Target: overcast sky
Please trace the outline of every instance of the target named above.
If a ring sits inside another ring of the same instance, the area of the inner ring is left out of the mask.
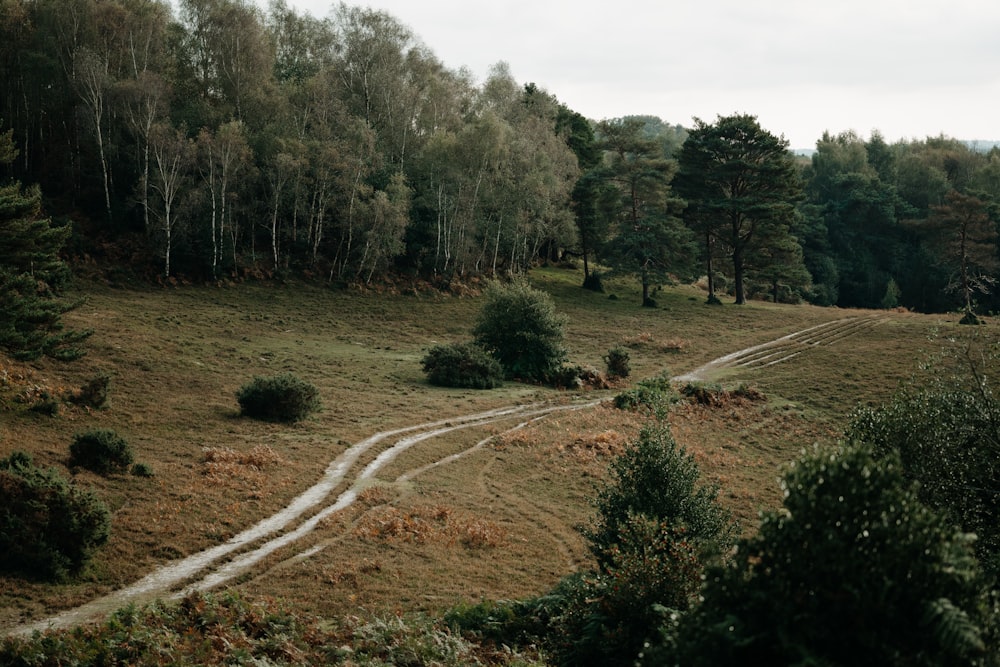
[[[493,64],[505,60],[518,83],[535,82],[578,113],[595,120],[641,114],[655,115],[667,122],[691,126],[693,116],[708,121],[737,112],[754,114],[765,129],[788,138],[792,148],[812,148],[824,131],[854,130],[866,138],[877,128],[889,142],[944,134],[959,139],[1000,140],[1000,3],[996,0],[610,0],[362,0],[348,3],[385,11],[410,28],[450,70],[467,67],[481,84]],[[331,0],[287,0],[289,5],[320,18],[329,16],[336,3]]]

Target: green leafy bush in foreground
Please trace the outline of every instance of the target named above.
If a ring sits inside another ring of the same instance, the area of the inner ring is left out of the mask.
[[[497,360],[476,344],[469,342],[434,346],[422,360],[422,365],[430,383],[439,386],[478,389],[491,389],[501,385],[504,378],[503,368]]]
[[[250,382],[239,389],[236,396],[243,415],[262,420],[280,422],[295,422],[304,419],[320,408],[319,391],[315,386],[302,380],[290,373],[268,377],[256,377]]]
[[[75,466],[81,466],[99,474],[105,475],[114,472],[126,472],[134,461],[134,456],[130,446],[125,439],[110,429],[93,429],[76,435],[70,446],[70,465]]]
[[[890,666],[997,665],[996,603],[972,553],[972,536],[957,531],[943,517],[920,502],[912,483],[904,479],[898,456],[875,457],[868,448],[856,445],[806,454],[784,478],[784,510],[766,514],[757,533],[741,542],[731,563],[709,574],[700,607],[682,620],[677,630],[678,654],[650,664],[719,665],[885,665]]]
[[[59,579],[82,570],[97,548],[107,542],[110,532],[110,514],[105,505],[92,492],[75,487],[53,470],[37,468],[27,454],[16,452],[0,462],[0,569],[48,578]]]
[[[845,437],[869,443],[876,454],[895,454],[899,456],[904,474],[920,483],[918,493],[923,502],[944,513],[966,532],[976,534],[975,550],[984,570],[995,579],[1000,578],[1000,492],[996,485],[1000,475],[1000,402],[992,391],[987,370],[1000,362],[1000,348],[992,344],[985,352],[972,348],[969,360],[958,358],[957,369],[935,366],[896,393],[887,404],[877,407],[859,407],[852,415]],[[982,368],[962,367],[970,360],[980,364]]]

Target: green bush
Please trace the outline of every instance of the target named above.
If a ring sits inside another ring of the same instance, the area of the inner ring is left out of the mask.
[[[107,407],[109,403],[109,399],[111,380],[111,376],[106,373],[101,373],[96,376],[83,385],[77,393],[71,397],[71,401],[75,404],[96,409],[102,409]]]
[[[434,346],[422,360],[423,371],[428,375],[428,381],[434,385],[450,387],[482,389],[491,389],[501,385],[504,377],[503,369],[497,360],[476,344],[470,342]]]
[[[784,478],[784,511],[766,513],[756,535],[741,541],[731,563],[709,574],[699,609],[682,620],[677,631],[678,654],[653,663],[697,665],[862,665],[916,666],[997,664],[996,606],[971,550],[972,536],[956,531],[942,516],[919,501],[912,483],[904,479],[898,457],[876,458],[867,447],[854,445],[831,451],[818,450],[803,457]]]
[[[568,389],[580,387],[583,383],[582,379],[585,373],[584,369],[577,365],[561,365],[550,373],[546,379],[546,383],[554,387]]]
[[[678,393],[673,389],[668,373],[659,376],[640,381],[632,388],[619,393],[613,398],[613,404],[617,409],[628,410],[634,410],[645,409],[662,416],[670,404],[678,401]]]
[[[645,645],[658,641],[661,626],[673,615],[686,611],[696,600],[706,562],[713,562],[731,544],[734,529],[726,512],[716,503],[716,489],[698,483],[699,473],[695,460],[674,442],[667,426],[647,427],[611,465],[610,478],[594,502],[598,513],[594,525],[583,530],[598,566],[595,572],[567,578],[552,594],[560,601],[549,620],[543,643],[561,665],[632,665]]]
[[[485,302],[478,315],[473,334],[476,342],[499,361],[507,377],[536,382],[547,382],[554,377],[567,356],[563,345],[563,319],[556,315],[554,303],[549,295],[533,288],[523,278],[509,284],[492,283],[485,293]]]
[[[864,407],[855,411],[846,433],[847,440],[860,440],[871,445],[877,455],[899,454],[905,476],[920,482],[918,493],[922,501],[947,515],[965,531],[977,534],[976,552],[985,570],[996,579],[1000,579],[1000,503],[996,481],[1000,476],[1000,403],[992,393],[984,367],[970,373],[969,359],[963,351],[958,367],[950,367],[949,359],[943,359],[896,394],[887,404],[876,408]],[[987,367],[994,367],[1000,359],[994,347],[983,351],[969,350]]]
[[[114,472],[126,472],[133,462],[134,455],[127,441],[111,429],[95,429],[85,432],[76,434],[70,446],[70,465],[86,468],[100,474],[104,475]]]
[[[133,476],[148,478],[155,476],[153,470],[148,464],[142,463],[135,463],[132,467],[131,472]]]
[[[628,350],[620,345],[616,345],[610,348],[604,358],[607,369],[608,375],[613,378],[625,378],[629,376],[631,371],[630,362],[630,354]]]
[[[595,524],[583,530],[592,552],[601,568],[613,565],[615,549],[620,549],[621,537],[637,515],[663,523],[663,529],[686,534],[684,539],[697,545],[701,554],[708,558],[723,552],[732,542],[734,530],[728,513],[718,505],[716,487],[699,483],[700,472],[694,458],[675,442],[668,426],[656,424],[644,427],[636,441],[629,444],[621,455],[611,463],[609,479],[594,501],[597,512]]]
[[[59,579],[79,571],[89,560],[96,549],[107,541],[110,533],[110,514],[106,507],[92,492],[76,488],[51,469],[44,470],[35,466],[27,454],[16,452],[0,462],[0,569],[10,572],[19,572],[34,576]]]
[[[243,415],[262,420],[280,422],[294,422],[302,420],[320,408],[319,391],[315,386],[302,380],[290,373],[268,377],[256,377],[238,390],[236,397]]]

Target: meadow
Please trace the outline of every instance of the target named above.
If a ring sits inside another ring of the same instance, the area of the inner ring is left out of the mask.
[[[78,286],[83,305],[65,317],[68,326],[94,329],[85,358],[69,364],[0,362],[0,457],[19,449],[97,492],[113,512],[112,536],[80,578],[57,584],[0,576],[0,627],[7,629],[49,616],[122,587],[166,564],[217,545],[278,510],[316,482],[334,459],[373,434],[508,407],[550,402],[567,408],[531,420],[515,415],[444,432],[402,451],[365,480],[354,503],[321,519],[315,530],[274,552],[226,584],[248,596],[279,599],[295,610],[332,617],[414,612],[437,614],[457,604],[540,595],[567,573],[589,565],[587,548],[577,529],[591,518],[591,499],[610,462],[650,416],[614,409],[604,400],[641,378],[686,373],[726,354],[840,319],[865,322],[826,340],[810,340],[778,363],[724,367],[709,381],[755,387],[765,400],[731,400],[715,406],[680,401],[669,414],[675,437],[696,459],[746,533],[754,529],[759,511],[780,505],[779,474],[802,448],[836,441],[856,405],[881,403],[958,330],[957,317],[750,302],[744,306],[706,306],[703,292],[692,286],[668,287],[656,293],[658,308],[641,308],[635,284],[610,282],[604,294],[580,289],[581,272],[561,267],[533,270],[530,282],[552,295],[565,324],[570,362],[603,370],[607,349],[620,344],[629,350],[633,375],[610,389],[558,390],[509,382],[488,392],[431,387],[425,380],[419,362],[432,345],[467,339],[481,302],[474,282],[453,293],[398,288],[364,292],[303,283],[247,283],[213,287],[115,288],[93,282]],[[234,393],[253,377],[291,372],[319,387],[323,408],[315,416],[294,425],[264,423],[240,417]],[[113,429],[126,438],[153,477],[105,476],[68,468],[68,446],[75,433],[96,427]],[[109,407],[95,411],[63,402],[54,417],[28,408],[42,397],[66,395],[102,373],[112,376]],[[364,452],[355,467],[366,466],[395,442],[389,437]],[[331,499],[354,483],[350,477],[332,491]]]

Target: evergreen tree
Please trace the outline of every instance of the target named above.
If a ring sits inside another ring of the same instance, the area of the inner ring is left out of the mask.
[[[40,218],[41,194],[38,186],[25,189],[17,182],[0,187],[0,347],[19,359],[32,360],[44,355],[63,360],[76,359],[84,353],[75,346],[89,336],[89,332],[63,331],[60,316],[74,306],[56,298],[56,292],[68,279],[69,273],[59,254],[71,231],[69,226],[54,227],[49,220]],[[14,156],[9,134],[0,135],[0,154]]]
[[[934,249],[936,263],[951,272],[951,279],[946,289],[959,294],[963,303],[964,323],[977,323],[978,319],[974,312],[974,294],[989,294],[995,279],[993,274],[999,269],[997,223],[995,219],[995,207],[991,207],[988,202],[972,194],[964,194],[952,189],[945,197],[946,203],[942,205],[932,205],[926,221],[916,223],[917,229],[923,233],[925,241]]]
[[[670,275],[689,275],[696,249],[692,235],[677,215],[682,203],[670,194],[670,182],[676,170],[676,163],[663,157],[663,150],[659,142],[643,137],[643,121],[638,118],[627,118],[622,120],[601,122],[599,132],[608,155],[603,173],[605,178],[618,189],[617,226],[602,254],[615,271],[638,277],[642,283],[642,305],[653,305],[649,291],[654,284],[669,280]]]
[[[789,228],[794,219],[796,202],[802,196],[799,180],[785,139],[776,137],[760,127],[755,117],[748,115],[736,115],[720,118],[712,125],[699,120],[681,148],[678,175],[674,182],[675,191],[689,203],[684,216],[689,225],[706,243],[705,254],[711,260],[716,242],[720,244],[732,263],[736,303],[746,303],[745,281],[749,258],[764,245],[790,234]],[[710,263],[707,267],[711,278],[713,270]],[[715,296],[710,289],[709,300]]]

